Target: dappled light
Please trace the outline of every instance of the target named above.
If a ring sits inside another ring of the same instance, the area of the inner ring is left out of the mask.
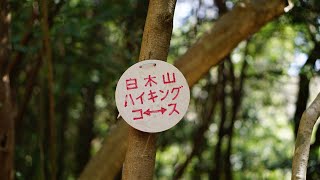
[[[258,0],[153,0],[149,1],[135,0],[100,1],[74,0],[37,1],[31,0],[2,0],[0,7],[0,180],[31,180],[36,179],[65,180],[174,179],[234,180],[251,179],[301,179],[320,180],[320,128],[319,124],[320,90],[320,1],[302,0]],[[138,62],[147,66],[129,70]],[[162,60],[152,64],[148,64],[145,60]]]

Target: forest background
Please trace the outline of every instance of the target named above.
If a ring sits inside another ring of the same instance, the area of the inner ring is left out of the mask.
[[[185,74],[191,89],[191,100],[189,109],[183,120],[173,128],[157,135],[154,179],[290,179],[294,146],[300,120],[303,112],[320,91],[319,73],[320,69],[320,2],[315,0],[274,1],[260,0],[179,0],[173,3],[174,15],[165,18],[169,19],[168,28],[170,44],[167,61],[175,65]],[[126,0],[73,0],[67,1],[3,0],[0,4],[1,11],[0,22],[0,70],[1,74],[0,93],[0,151],[1,175],[17,179],[118,179],[122,177],[122,166],[126,152],[129,127],[123,121],[117,118],[118,113],[114,98],[115,89],[118,79],[125,70],[138,61],[144,28],[149,6],[154,1]],[[307,175],[308,179],[320,179],[320,131],[317,123],[312,135]]]

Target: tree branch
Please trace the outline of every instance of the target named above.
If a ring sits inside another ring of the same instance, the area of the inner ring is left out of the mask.
[[[213,66],[218,64],[222,59],[228,55],[230,51],[236,47],[239,43],[257,31],[265,24],[284,12],[285,1],[281,0],[267,1],[266,0],[256,1],[250,0],[252,1],[245,1],[240,3],[231,11],[222,16],[215,24],[213,28],[207,33],[202,36],[182,57],[177,60],[175,64],[183,73],[190,84],[194,84],[196,82]],[[197,72],[193,70],[197,68]],[[239,20],[240,16],[242,20]]]
[[[227,13],[215,23],[211,31],[206,34],[188,50],[186,54],[179,59],[174,65],[183,72],[188,82],[189,86],[193,86],[211,67],[221,62],[226,55],[230,53],[233,48],[240,42],[259,30],[261,27],[274,18],[284,13],[284,8],[286,5],[286,1],[282,0],[275,0],[271,1],[265,0],[260,0],[258,5],[252,6],[247,6],[243,7],[243,3],[239,5],[233,10]],[[125,123],[121,122],[117,128],[106,137],[106,142],[98,153],[89,163],[80,178],[90,176],[85,176],[85,174],[94,174],[100,178],[96,179],[106,179],[118,172],[113,173],[111,170],[117,169],[120,170],[127,145],[127,131],[123,131],[129,126]],[[115,150],[114,145],[107,143],[109,142],[113,142],[112,138],[116,137],[120,139],[117,144],[117,150]],[[115,161],[114,163],[110,162],[110,156]],[[116,157],[120,157],[117,160]]]
[[[27,76],[28,78],[26,87],[25,94],[22,101],[21,106],[19,107],[17,115],[15,119],[16,124],[20,124],[23,118],[25,112],[27,108],[28,103],[30,100],[32,96],[33,89],[35,84],[36,78],[40,69],[40,67],[42,64],[41,56],[37,56],[36,59],[37,63],[36,61],[35,68],[34,66],[30,72],[29,72]]]
[[[310,143],[313,127],[320,115],[320,93],[319,93],[315,100],[312,103],[306,110],[303,114],[301,119],[300,121],[299,128],[296,141],[292,167],[292,180],[304,180],[306,179],[306,175],[308,162],[310,146]]]

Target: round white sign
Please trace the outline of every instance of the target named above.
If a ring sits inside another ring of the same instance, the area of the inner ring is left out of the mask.
[[[116,105],[120,114],[127,123],[138,130],[146,132],[159,132],[167,130],[177,124],[183,117],[187,111],[190,99],[190,91],[186,80],[181,72],[177,68],[170,64],[159,60],[146,60],[135,64],[126,70],[118,81],[115,94]]]

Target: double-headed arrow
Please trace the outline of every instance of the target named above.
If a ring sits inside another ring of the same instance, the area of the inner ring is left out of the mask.
[[[150,116],[151,113],[156,113],[161,112],[161,114],[165,114],[163,113],[168,109],[166,109],[162,107],[160,108],[162,109],[156,110],[152,110],[148,109],[142,114],[145,114],[149,116]]]

